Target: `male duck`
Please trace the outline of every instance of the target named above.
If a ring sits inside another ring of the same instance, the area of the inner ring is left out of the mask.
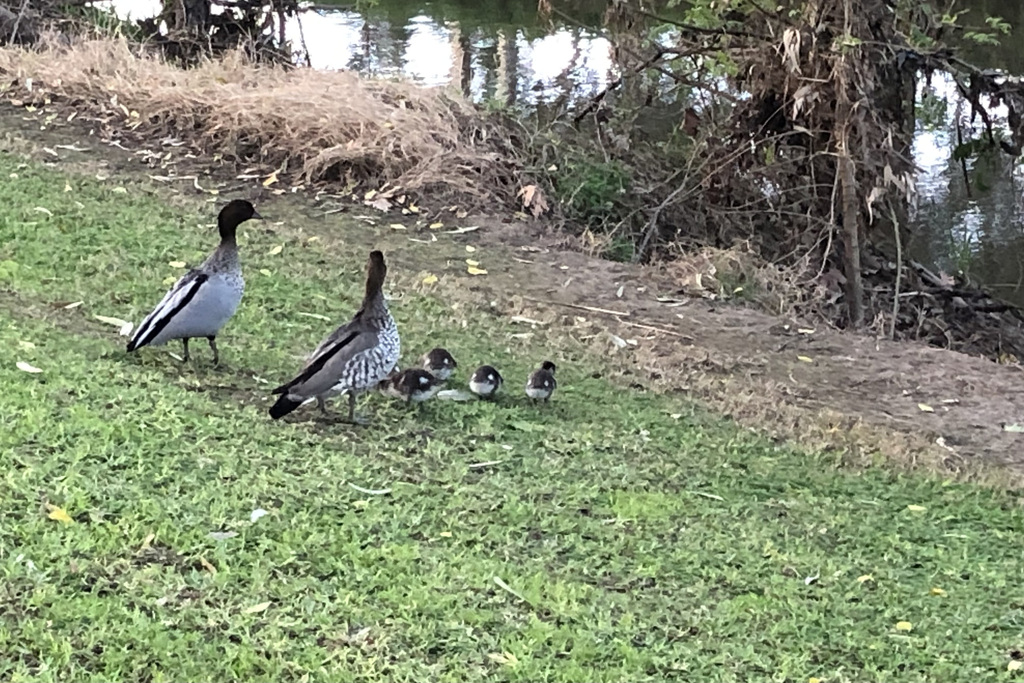
[[[539,369],[535,370],[529,375],[525,390],[528,397],[535,400],[541,400],[547,402],[555,391],[557,384],[555,377],[556,366],[552,361],[545,360]]]
[[[273,419],[278,419],[291,412],[311,398],[315,398],[321,411],[326,414],[325,399],[335,394],[349,393],[349,422],[364,423],[363,419],[355,419],[355,403],[357,394],[376,387],[394,369],[400,354],[400,338],[395,322],[390,313],[382,289],[387,271],[383,253],[375,250],[369,254],[365,294],[361,307],[351,320],[342,325],[322,341],[312,353],[297,376],[289,382],[275,389],[272,393],[282,395],[268,412]]]
[[[422,356],[420,360],[422,368],[433,374],[436,378],[443,381],[447,380],[458,366],[453,356],[445,348],[435,348]]]
[[[503,384],[503,379],[499,372],[493,367],[489,365],[482,365],[474,371],[469,382],[469,387],[471,392],[483,398],[489,398],[493,397]]]
[[[189,338],[206,337],[213,353],[215,365],[219,364],[219,355],[215,340],[218,333],[237,310],[244,291],[244,286],[236,238],[237,226],[246,220],[262,218],[250,202],[243,200],[232,200],[219,212],[218,225],[221,243],[200,266],[189,271],[176,282],[152,311],[141,323],[127,345],[127,351],[132,352],[144,346],[160,346],[173,339],[182,339],[185,361],[189,360]]]

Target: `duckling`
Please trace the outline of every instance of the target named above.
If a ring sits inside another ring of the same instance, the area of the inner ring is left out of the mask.
[[[422,356],[420,360],[421,366],[432,374],[438,379],[443,381],[447,380],[458,366],[453,356],[445,348],[435,348]]]
[[[418,368],[410,368],[392,375],[379,383],[380,390],[387,396],[404,400],[407,404],[414,403],[419,404],[437,395],[445,382],[428,371]]]
[[[482,398],[492,398],[503,384],[503,379],[499,372],[493,367],[489,365],[482,365],[476,369],[470,379],[469,384],[470,391]]]
[[[555,391],[557,384],[555,377],[556,366],[552,361],[545,360],[539,369],[533,371],[529,376],[525,389],[527,396],[532,399],[547,402]]]
[[[218,227],[221,240],[219,245],[199,267],[190,270],[177,281],[137,328],[127,345],[129,353],[145,346],[160,346],[173,339],[182,339],[184,361],[189,361],[189,339],[197,337],[206,337],[213,354],[214,365],[219,365],[219,355],[215,340],[218,333],[236,311],[243,295],[244,285],[236,238],[237,226],[248,220],[262,218],[249,201],[235,199],[224,206],[218,216]]]
[[[382,291],[387,269],[382,252],[375,250],[370,253],[368,261],[365,294],[361,307],[350,321],[340,326],[317,346],[297,376],[289,382],[276,388],[272,393],[282,395],[268,412],[273,419],[278,419],[291,412],[311,398],[315,398],[322,413],[326,414],[325,399],[336,394],[348,393],[349,422],[362,424],[366,421],[355,416],[356,395],[376,387],[396,366],[400,353],[400,336]]]

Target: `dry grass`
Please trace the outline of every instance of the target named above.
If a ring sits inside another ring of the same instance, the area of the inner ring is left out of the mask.
[[[411,193],[465,201],[468,206],[515,203],[518,170],[512,142],[491,119],[486,120],[456,94],[442,89],[427,89],[408,83],[367,79],[349,72],[331,72],[253,64],[239,51],[185,70],[168,63],[155,53],[118,37],[79,38],[69,47],[50,41],[35,49],[0,48],[0,71],[12,82],[7,94],[14,101],[41,103],[47,98],[98,118],[111,132],[179,138],[195,152],[279,172],[299,174],[303,182],[340,181],[353,189],[380,188],[386,183]]]

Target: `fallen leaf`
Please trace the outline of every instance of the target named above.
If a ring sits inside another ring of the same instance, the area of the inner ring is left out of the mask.
[[[450,538],[454,535],[449,531],[441,531],[439,535],[446,538]]]
[[[169,265],[174,268],[185,268],[187,264],[183,261],[172,261],[168,263],[170,264]]]
[[[444,227],[442,222],[435,222],[428,225],[429,229],[434,230]]]
[[[1007,665],[1007,671],[1011,672],[1020,670],[1024,664],[1021,660],[1011,660]]]
[[[489,653],[488,658],[497,663],[507,666],[513,667],[518,664],[518,659],[511,652],[504,652],[502,653]]]
[[[204,557],[200,556],[199,560],[202,567],[208,571],[211,575],[215,575],[217,572],[216,568]]]
[[[937,587],[932,587],[930,590],[930,594],[936,596],[944,597],[948,594],[944,589]]]
[[[261,508],[257,508],[251,512],[250,517],[250,521],[254,523],[259,519],[268,514],[267,511]]]
[[[70,303],[63,306],[64,309],[69,310],[76,308],[84,304],[84,301],[78,301]]]
[[[238,533],[233,531],[228,531],[226,532],[211,532],[207,535],[212,539],[218,541],[222,541],[238,536]]]
[[[808,683],[821,683],[821,678],[812,677],[808,679]]]
[[[27,373],[31,373],[35,374],[43,372],[41,369],[34,366],[26,362],[22,361],[17,361],[16,366],[19,370]]]
[[[478,266],[481,264],[477,261],[472,259],[466,259],[465,261],[468,266]]]
[[[396,230],[405,230],[407,229],[405,225],[398,223],[394,223],[389,225],[390,228]]]
[[[19,347],[26,350],[33,350],[36,346],[35,344],[29,341],[23,340],[19,340]]]
[[[1007,432],[1018,433],[1024,433],[1024,425],[1015,423],[1011,425],[1004,425],[1003,430]]]
[[[329,321],[332,319],[327,316],[320,314],[304,312],[297,312],[297,316],[298,315],[324,321]]]
[[[805,356],[802,355],[797,357],[800,361],[807,363],[812,363],[814,362],[812,358]]]
[[[114,326],[121,327],[125,326],[128,322],[121,319],[107,316],[99,315],[94,315],[95,318],[100,321]]]
[[[47,502],[46,507],[48,511],[48,517],[49,519],[61,522],[65,524],[70,524],[74,522],[73,518],[62,508],[48,503]]]
[[[870,574],[866,574],[859,576],[856,580],[857,582],[862,584],[870,581],[874,582],[874,577]]]
[[[53,212],[47,208],[39,206],[33,208],[34,211],[46,214],[48,216],[53,216]]]
[[[926,507],[914,504],[907,505],[907,510],[914,512],[922,512],[926,510]]]
[[[926,412],[933,413],[935,408],[927,404],[923,403],[919,403],[918,407],[922,412]]]
[[[71,192],[72,190],[72,188],[69,183],[66,182],[64,188],[64,192]]]
[[[423,278],[422,283],[428,285],[436,283],[439,279],[437,275],[433,274],[430,274]]]
[[[271,248],[266,254],[272,256],[279,254],[283,251],[283,245],[278,244]]]
[[[277,171],[272,172],[262,183],[263,187],[268,187],[274,183],[278,182]]]
[[[467,253],[473,253],[477,251],[476,247],[475,247],[471,245],[467,245],[466,244],[465,249]]]
[[[266,269],[260,269],[259,272],[263,275],[268,277],[272,276],[272,272],[270,270]]]
[[[271,602],[268,601],[251,606],[245,609],[242,613],[249,614],[254,614],[262,612],[266,610],[271,606]]]
[[[907,632],[911,631],[913,627],[911,623],[907,621],[900,621],[895,624],[896,630],[900,631]]]
[[[814,329],[806,328],[798,328],[797,330],[798,334],[810,335],[814,333],[815,331]]]
[[[484,269],[473,266],[469,266],[466,271],[471,275],[486,275],[488,271]]]
[[[369,495],[385,495],[391,493],[391,489],[372,489],[364,488],[349,482],[348,486],[359,492]]]

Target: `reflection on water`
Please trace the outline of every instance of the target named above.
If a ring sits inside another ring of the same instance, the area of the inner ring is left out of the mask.
[[[426,86],[455,85],[477,102],[492,100],[526,109],[561,98],[590,97],[604,88],[617,74],[610,43],[596,32],[569,25],[549,26],[538,19],[535,0],[381,0],[363,13],[346,8],[309,10],[290,20],[286,32],[297,51],[296,60],[320,69],[352,69],[368,75],[409,78]],[[919,206],[912,216],[915,236],[908,248],[913,256],[929,266],[951,272],[962,270],[1006,298],[1024,306],[1024,211],[1012,164],[1005,157],[988,166],[968,163],[970,190],[959,162],[951,158],[957,143],[957,119],[961,121],[961,135],[970,134],[969,109],[961,104],[952,81],[936,73],[931,84],[937,95],[948,97],[950,105],[933,127],[919,122],[912,153],[921,171],[918,180]],[[1006,69],[1024,75],[1024,3],[1019,0],[966,0],[957,4],[969,24],[981,28],[987,15],[1001,16],[1014,26],[1014,35],[1004,37],[999,46],[966,46],[965,58],[981,67]],[[112,8],[121,18],[146,18],[159,12],[159,0],[105,0],[96,4]],[[573,4],[565,10],[590,25],[598,25],[607,0],[562,0]]]
[[[396,22],[389,16],[374,16],[373,11],[388,9],[386,0],[364,14],[350,9],[329,10],[320,5],[288,20],[286,32],[297,52],[296,61],[309,64],[318,69],[350,69],[375,77],[403,77],[430,87],[456,84],[470,97],[478,102],[497,97],[503,104],[530,107],[564,96],[588,97],[600,92],[614,76],[610,42],[595,31],[574,27],[555,27],[544,32],[500,24],[480,26],[479,15],[467,26],[456,17],[458,6],[445,6],[441,17],[430,15],[431,2],[410,6],[412,13]],[[102,0],[94,6],[111,9],[122,19],[150,18],[160,11],[159,0]],[[524,8],[537,6],[532,1],[519,2]],[[533,28],[540,29],[535,19]]]

